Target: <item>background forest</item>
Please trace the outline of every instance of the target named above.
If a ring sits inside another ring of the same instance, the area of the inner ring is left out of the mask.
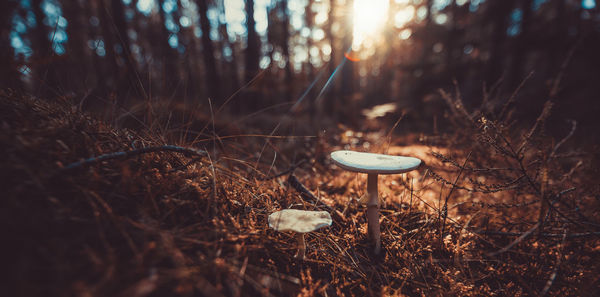
[[[597,0],[0,0],[0,201],[1,251],[0,286],[6,296],[600,296],[600,6]],[[360,202],[365,193],[366,175],[345,171],[331,163],[330,152],[341,149],[417,157],[424,162],[412,172],[379,176],[382,253],[374,254],[366,231],[365,206]],[[269,229],[268,214],[287,208],[328,211],[332,225],[306,235],[306,260],[294,259],[296,239],[290,234]]]
[[[455,82],[468,106],[480,105],[484,92],[510,94],[529,76],[516,101],[522,114],[533,117],[550,92],[551,81],[561,74],[558,108],[563,118],[578,119],[580,128],[591,128],[598,124],[596,115],[600,110],[597,98],[600,62],[600,15],[595,0],[510,0],[506,1],[428,0],[366,1],[268,0],[247,1],[235,0],[203,1],[181,0],[113,0],[109,1],[9,0],[1,3],[2,72],[0,78],[3,87],[26,90],[40,96],[66,98],[88,110],[104,109],[129,110],[138,103],[150,101],[191,102],[208,106],[208,97],[215,106],[221,106],[228,98],[236,103],[225,106],[230,112],[245,114],[265,108],[286,109],[301,100],[298,109],[345,119],[359,117],[359,109],[390,102],[413,118],[415,125],[432,127],[439,99],[438,88],[452,89]]]

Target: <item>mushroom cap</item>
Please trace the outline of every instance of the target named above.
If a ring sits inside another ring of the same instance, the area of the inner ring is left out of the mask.
[[[330,155],[335,164],[346,170],[356,172],[373,174],[396,174],[411,171],[419,167],[422,162],[420,159],[412,157],[398,156],[343,150],[332,152]]]
[[[332,219],[330,215],[327,211],[309,211],[293,209],[280,210],[269,215],[268,220],[269,226],[277,231],[283,232],[284,231],[292,231],[302,233],[311,232],[323,227],[329,227],[332,223]]]

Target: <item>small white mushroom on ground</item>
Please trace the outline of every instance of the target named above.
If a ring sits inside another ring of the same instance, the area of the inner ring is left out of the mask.
[[[325,211],[310,211],[291,209],[286,209],[284,210],[278,211],[269,215],[268,220],[269,226],[275,230],[281,232],[292,231],[296,233],[296,237],[298,244],[298,251],[294,257],[304,259],[306,247],[304,238],[304,234],[325,227],[331,226],[332,222],[330,214]]]
[[[344,169],[350,171],[368,174],[367,185],[367,192],[368,196],[367,207],[368,235],[375,243],[375,254],[379,254],[381,250],[380,230],[379,219],[378,176],[380,174],[396,174],[403,173],[414,170],[420,166],[422,162],[420,159],[412,157],[396,156],[381,154],[359,152],[343,150],[332,152],[330,155],[335,164]]]

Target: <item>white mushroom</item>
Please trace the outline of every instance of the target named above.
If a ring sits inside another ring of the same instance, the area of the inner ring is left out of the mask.
[[[411,157],[398,156],[342,150],[333,152],[330,155],[335,164],[346,170],[356,172],[368,174],[367,185],[367,191],[368,197],[367,208],[368,236],[375,242],[375,254],[379,254],[381,249],[379,217],[378,176],[380,174],[396,174],[403,173],[414,170],[420,166],[422,162],[420,159]]]
[[[328,227],[333,223],[330,214],[325,211],[310,211],[291,209],[286,209],[284,210],[278,211],[269,215],[268,220],[269,226],[275,230],[280,232],[291,231],[296,232],[296,237],[298,244],[298,251],[294,257],[304,259],[306,247],[304,238],[304,234],[310,232],[314,231],[323,227]]]

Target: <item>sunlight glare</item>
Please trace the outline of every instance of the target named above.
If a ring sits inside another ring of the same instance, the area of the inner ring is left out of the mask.
[[[387,17],[389,2],[388,0],[354,0],[354,15],[353,20],[354,24],[353,29],[353,50],[358,50],[363,43],[368,38],[372,38],[374,34],[380,33],[381,30],[385,24]]]

